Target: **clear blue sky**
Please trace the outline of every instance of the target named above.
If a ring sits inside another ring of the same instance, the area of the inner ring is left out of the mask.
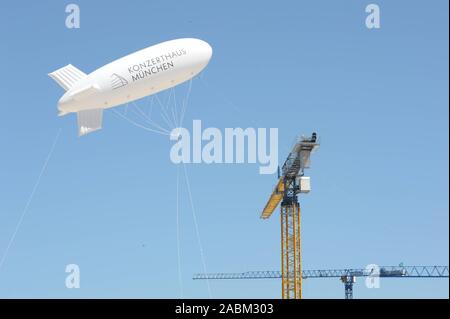
[[[87,73],[117,58],[153,44],[180,37],[196,37],[208,41],[215,53],[201,80],[196,77],[184,126],[190,129],[193,119],[201,119],[205,127],[279,127],[279,160],[283,161],[296,134],[318,131],[323,145],[314,156],[311,175],[313,191],[302,199],[304,269],[363,267],[368,264],[448,264],[449,260],[448,21],[448,1],[374,1],[381,7],[381,30],[368,30],[365,26],[365,6],[373,1],[131,1],[75,1],[81,8],[81,29],[71,31],[65,27],[67,1],[2,1],[0,5],[2,114],[0,124],[0,257],[4,252],[26,205],[57,132],[62,129],[59,139],[0,272],[0,297],[101,297],[176,298],[180,296],[177,267],[176,222],[176,166],[169,161],[170,139],[134,127],[107,110],[102,131],[78,139],[75,116],[57,117],[56,104],[63,92],[46,74],[70,62]],[[264,222],[258,217],[276,181],[276,175],[259,175],[257,165],[191,165],[187,168],[208,272],[234,272],[280,268],[279,214]],[[181,178],[180,201],[181,271],[184,297],[209,297],[205,281],[191,281],[192,274],[203,270],[186,185]],[[360,280],[355,287],[355,296],[372,298],[449,297],[448,280],[391,279],[382,281],[380,289],[366,289]],[[280,297],[280,283],[276,280],[211,282],[212,297]],[[304,287],[304,297],[343,298],[343,287],[339,280],[306,280]],[[65,265],[76,262],[81,268],[81,289],[65,289]]]

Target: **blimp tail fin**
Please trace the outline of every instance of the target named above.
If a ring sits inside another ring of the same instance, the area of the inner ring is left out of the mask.
[[[85,135],[97,130],[101,130],[102,126],[103,109],[93,109],[89,110],[77,111],[78,132],[79,136]]]
[[[65,91],[67,91],[77,82],[81,79],[87,76],[86,74],[70,64],[68,64],[68,65],[48,74],[51,78],[57,82]]]

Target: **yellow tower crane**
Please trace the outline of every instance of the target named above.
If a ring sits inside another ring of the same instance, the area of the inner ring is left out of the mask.
[[[279,180],[261,214],[261,219],[268,219],[275,210],[281,201],[280,217],[281,219],[281,263],[282,299],[302,299],[302,272],[301,249],[301,239],[300,206],[298,200],[298,194],[303,193],[308,193],[310,190],[310,178],[304,175],[304,169],[310,167],[310,154],[319,147],[316,133],[312,133],[312,136],[308,138],[303,136],[297,140],[285,162],[282,167],[281,177],[279,171]]]

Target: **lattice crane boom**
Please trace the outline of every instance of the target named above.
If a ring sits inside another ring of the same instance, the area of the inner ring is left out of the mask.
[[[449,266],[438,266],[434,265],[432,266],[380,266],[378,277],[400,278],[449,278]],[[280,279],[282,275],[281,271],[251,271],[236,273],[202,273],[194,274],[192,280],[202,280],[206,279],[213,280],[240,279]],[[302,279],[315,278],[339,278],[350,275],[357,277],[364,277],[374,275],[373,269],[359,268],[344,268],[340,269],[302,270]]]
[[[449,266],[381,266],[376,268],[354,268],[332,269],[310,270],[302,270],[301,279],[316,278],[339,278],[344,283],[345,291],[345,299],[353,299],[353,287],[356,277],[366,277],[371,276],[385,278],[449,278]],[[194,280],[201,280],[205,279],[214,280],[253,279],[282,279],[283,275],[282,271],[250,271],[239,273],[223,273],[195,274],[193,277]]]

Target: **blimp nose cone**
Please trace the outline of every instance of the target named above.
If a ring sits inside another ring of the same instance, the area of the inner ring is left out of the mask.
[[[196,42],[193,43],[195,48],[196,48],[196,52],[197,56],[201,62],[205,65],[208,64],[208,63],[212,56],[212,51],[213,53],[212,47],[205,41],[198,39],[192,39]]]
[[[210,59],[211,59],[213,51],[211,46],[207,42],[203,41],[201,42],[203,42],[203,46],[208,63]]]

